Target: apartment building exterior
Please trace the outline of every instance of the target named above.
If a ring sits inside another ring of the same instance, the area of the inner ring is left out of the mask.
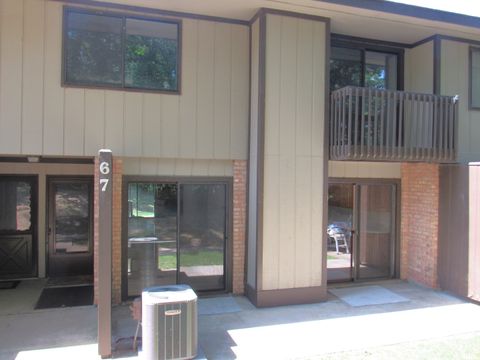
[[[112,186],[112,303],[138,296],[145,286],[187,283],[200,293],[225,292],[244,294],[258,307],[326,300],[329,282],[400,278],[479,300],[477,225],[478,168],[475,162],[480,160],[480,26],[479,18],[378,1],[186,1],[1,0],[0,9],[0,278],[7,279],[46,277],[93,276],[96,286],[102,258],[98,258],[99,196],[103,186]],[[111,149],[113,156],[112,183],[99,183],[102,170],[98,157],[99,149]]]

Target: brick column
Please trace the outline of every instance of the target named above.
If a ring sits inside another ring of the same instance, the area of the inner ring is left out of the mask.
[[[123,169],[122,160],[113,158],[113,179],[112,224],[112,304],[119,304],[121,301],[121,230],[122,190],[122,177]],[[98,157],[96,157],[94,171],[94,303],[97,304],[98,288],[98,266],[99,260],[97,255],[98,253],[99,229],[98,225],[99,213],[98,201],[99,187],[99,168]]]
[[[245,252],[246,230],[246,207],[247,161],[241,160],[235,160],[233,163],[233,182],[233,241],[233,294],[243,294],[245,281],[244,277],[245,271]]]
[[[112,204],[113,208],[112,215],[112,304],[119,304],[121,301],[121,278],[122,254],[121,250],[122,214],[122,183],[123,167],[122,160],[118,158],[113,158],[113,195]]]
[[[438,288],[438,250],[439,228],[439,165],[422,163],[403,163],[402,168],[401,223],[401,278],[409,280],[433,288]]]

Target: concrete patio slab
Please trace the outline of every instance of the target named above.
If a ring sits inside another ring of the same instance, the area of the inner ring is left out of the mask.
[[[348,351],[439,339],[468,334],[480,335],[480,307],[442,292],[428,289],[400,281],[381,282],[381,286],[410,301],[360,307],[350,306],[331,294],[325,303],[257,309],[245,297],[231,297],[241,311],[199,316],[199,354],[205,359],[267,359],[318,358]],[[18,359],[23,360],[44,358],[53,359],[96,359],[96,307],[87,307],[36,311],[14,315],[0,315],[0,358],[8,360]],[[130,317],[127,304],[113,308],[113,325],[114,343],[117,347],[116,358],[138,358],[130,349],[136,323]]]
[[[198,300],[198,315],[210,315],[219,314],[232,313],[241,311],[241,309],[238,305],[233,296],[220,296],[216,297],[201,299]]]
[[[18,286],[14,289],[0,290],[0,316],[14,314],[24,313],[33,311],[35,305],[47,281],[46,279],[36,279],[32,280],[22,280]]]

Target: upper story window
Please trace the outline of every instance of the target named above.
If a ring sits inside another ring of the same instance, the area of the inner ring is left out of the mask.
[[[470,108],[475,109],[480,109],[480,48],[475,48],[471,47],[470,50]]]
[[[154,91],[179,92],[179,45],[180,23],[172,20],[161,20],[106,13],[90,12],[83,10],[67,8],[64,14],[64,69],[63,80],[65,85],[147,90]]]
[[[331,49],[330,68],[330,88],[332,91],[347,86],[369,87],[379,89],[397,90],[399,87],[399,59],[400,53],[397,51],[388,52],[370,47],[365,47],[359,43],[350,44],[346,41],[334,42],[333,40]]]

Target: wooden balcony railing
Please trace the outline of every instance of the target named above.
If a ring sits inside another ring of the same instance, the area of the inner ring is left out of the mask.
[[[405,161],[415,161],[447,163],[456,161],[456,139],[458,116],[458,97],[421,94],[399,91],[382,90],[349,86],[332,92],[331,97],[330,138],[330,160]]]

